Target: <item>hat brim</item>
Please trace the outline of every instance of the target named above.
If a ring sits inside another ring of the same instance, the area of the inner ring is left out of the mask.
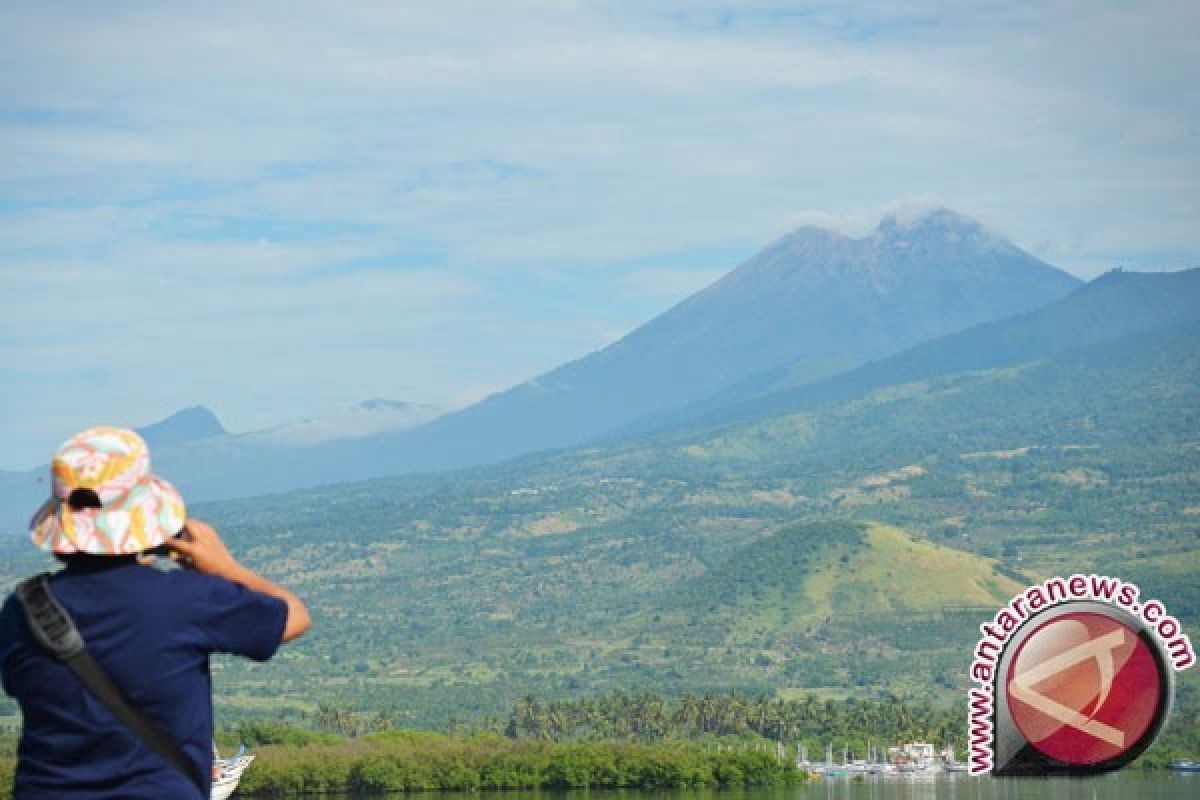
[[[95,555],[124,555],[135,554],[161,545],[180,531],[186,518],[186,509],[180,493],[168,482],[156,476],[149,476],[136,483],[119,502],[102,509],[90,508],[74,511],[57,497],[50,498],[35,514],[30,524],[30,534],[35,545],[46,551],[61,555],[80,553]]]

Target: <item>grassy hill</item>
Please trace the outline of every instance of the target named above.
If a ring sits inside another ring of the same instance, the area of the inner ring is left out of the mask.
[[[826,563],[808,580],[807,593],[814,603],[811,615],[905,613],[937,610],[957,606],[993,606],[1004,603],[1024,586],[998,570],[994,560],[915,538],[901,529],[886,525],[870,525],[866,532],[867,545],[847,560]]]
[[[920,539],[899,528],[868,521],[823,520],[790,525],[735,550],[730,557],[700,576],[683,581],[649,609],[631,614],[619,627],[631,633],[651,630],[675,663],[662,667],[686,674],[688,685],[718,686],[722,679],[746,685],[765,684],[786,691],[801,687],[830,691],[839,687],[929,685],[931,674],[918,676],[896,662],[903,652],[910,659],[916,655],[935,672],[949,669],[963,655],[956,651],[982,615],[1007,601],[1023,585],[1013,578],[1016,573],[993,560]],[[645,657],[655,658],[655,650],[644,645]]]
[[[769,620],[773,630],[807,629],[836,615],[893,615],[964,606],[986,607],[1004,603],[1023,585],[997,570],[997,561],[913,537],[900,528],[876,523],[830,520],[789,526],[740,548],[726,561],[694,579],[683,582],[664,606],[702,616],[708,624],[743,628],[745,619]]]

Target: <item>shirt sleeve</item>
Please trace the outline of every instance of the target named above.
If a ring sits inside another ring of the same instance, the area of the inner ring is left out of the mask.
[[[265,661],[271,658],[281,643],[287,616],[287,605],[282,599],[251,590],[230,581],[213,577],[203,595],[198,623],[210,651],[244,656],[257,661]]]

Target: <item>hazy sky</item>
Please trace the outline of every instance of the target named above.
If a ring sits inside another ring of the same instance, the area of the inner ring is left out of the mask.
[[[1025,249],[1084,278],[1118,265],[1155,270],[1200,265],[1200,5],[1193,2],[854,2],[738,3],[42,2],[0,7],[0,413],[1,467],[31,466],[76,429],[100,422],[142,425],[195,402],[211,406],[231,429],[248,430],[381,396],[442,404],[462,403],[599,348],[721,274],[791,227],[810,221],[861,232],[897,203],[936,201],[978,218]]]

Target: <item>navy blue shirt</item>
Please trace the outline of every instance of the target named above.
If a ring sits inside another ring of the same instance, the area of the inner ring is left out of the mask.
[[[213,730],[209,654],[216,652],[233,653],[261,661],[269,660],[281,642],[288,609],[283,601],[219,578],[181,569],[167,571],[114,559],[113,564],[71,565],[51,576],[52,592],[73,617],[93,657],[133,705],[167,731],[206,776],[211,772]],[[16,800],[87,798],[94,800],[208,799],[193,783],[146,746],[82,685],[76,675],[45,652],[31,637],[20,603],[11,594],[0,611],[0,664],[4,691],[19,702],[24,720],[14,784]]]

